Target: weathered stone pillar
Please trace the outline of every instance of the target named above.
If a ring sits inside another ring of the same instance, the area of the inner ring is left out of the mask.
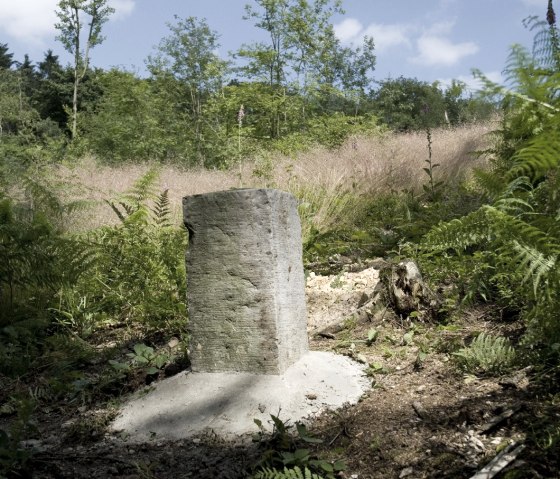
[[[184,220],[189,233],[189,244],[187,252],[188,301],[191,362],[193,371],[207,372],[240,371],[279,375],[308,351],[306,305],[301,240],[301,228],[294,197],[288,193],[269,189],[241,189],[192,196],[183,198]]]

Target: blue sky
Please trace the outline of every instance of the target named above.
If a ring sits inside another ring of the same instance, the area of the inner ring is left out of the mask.
[[[333,20],[338,37],[346,44],[358,43],[364,35],[372,35],[376,44],[377,66],[374,76],[376,80],[400,76],[415,77],[421,80],[448,82],[452,77],[462,80],[475,88],[470,69],[478,68],[493,80],[499,81],[511,45],[515,43],[531,46],[532,33],[523,27],[522,20],[530,15],[544,17],[548,0],[343,0],[345,15],[337,15]],[[168,34],[167,22],[173,21],[173,16],[206,18],[211,28],[220,34],[220,55],[225,56],[243,43],[266,39],[262,33],[252,25],[251,21],[243,20],[244,5],[252,0],[110,0],[117,11],[103,30],[107,40],[92,51],[92,64],[104,68],[118,66],[143,73],[144,61],[161,39]],[[45,51],[51,47],[65,64],[71,60],[56,40],[54,26],[57,0],[0,0],[0,43],[7,43],[15,58],[21,60],[27,52],[33,61],[40,61]],[[560,15],[559,0],[554,0],[555,7]]]

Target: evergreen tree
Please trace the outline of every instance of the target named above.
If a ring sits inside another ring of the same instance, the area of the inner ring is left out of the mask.
[[[68,76],[59,61],[59,57],[53,54],[53,50],[48,50],[44,55],[44,60],[38,63],[37,74],[39,79],[37,88],[32,96],[34,103],[42,118],[48,118],[57,123],[60,128],[65,128],[68,121],[67,113],[65,112],[64,105],[72,103],[72,78]]]
[[[4,44],[0,43],[0,69],[8,69],[12,66],[13,62],[13,53],[8,53],[8,45],[4,43]]]

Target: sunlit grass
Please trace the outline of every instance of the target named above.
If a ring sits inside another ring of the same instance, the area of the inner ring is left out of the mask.
[[[193,169],[183,169],[177,166],[160,166],[160,190],[168,189],[176,223],[181,222],[181,198],[190,195],[242,187],[272,187],[292,192],[303,203],[301,209],[304,239],[310,230],[323,231],[337,224],[350,221],[359,208],[359,197],[369,197],[403,189],[420,192],[427,178],[423,169],[428,152],[425,132],[404,134],[392,134],[350,138],[340,149],[332,150],[318,148],[294,158],[269,153],[248,160],[238,167],[228,171]],[[153,164],[130,164],[117,167],[101,166],[92,158],[83,158],[79,164],[57,173],[73,178],[72,183],[82,185],[82,197],[99,202],[92,209],[81,212],[75,221],[74,228],[81,230],[115,222],[116,217],[109,207],[101,201],[106,198],[113,197],[126,190]],[[474,167],[483,165],[484,160],[475,156],[472,152],[487,147],[489,142],[488,133],[493,129],[492,123],[484,123],[453,129],[439,129],[432,132],[432,161],[440,165],[437,169],[438,180],[451,181],[469,174]]]

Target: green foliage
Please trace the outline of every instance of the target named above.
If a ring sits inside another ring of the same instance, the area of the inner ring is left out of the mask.
[[[425,161],[427,165],[427,167],[422,168],[428,177],[429,180],[427,185],[423,185],[423,188],[429,199],[432,201],[436,200],[439,193],[443,185],[443,181],[437,181],[434,176],[434,170],[441,165],[432,161],[432,142],[431,129],[427,127],[426,132],[428,148],[428,157]]]
[[[103,24],[107,22],[110,16],[115,10],[107,4],[107,0],[59,0],[56,14],[59,21],[55,26],[60,33],[57,38],[68,52],[73,55],[74,87],[72,103],[72,123],[71,130],[73,139],[77,134],[78,95],[80,83],[85,77],[89,67],[89,58],[90,50],[101,43],[104,39],[101,33]],[[82,15],[87,15],[89,19],[86,29]],[[81,38],[83,30],[87,33],[85,39]]]
[[[317,474],[313,473],[307,468],[301,469],[297,466],[293,467],[295,468],[289,469],[285,466],[283,470],[279,470],[274,468],[265,468],[252,476],[252,479],[323,479],[323,477]]]
[[[23,174],[13,175],[12,197],[0,192],[0,300],[0,360],[4,374],[16,375],[24,371],[43,348],[42,340],[52,320],[48,307],[54,306],[59,288],[73,283],[92,260],[92,256],[84,243],[64,234],[64,222],[69,213],[80,205],[74,203],[64,204],[58,198],[47,178],[41,178],[36,171],[37,180]]]
[[[115,164],[132,161],[137,162],[151,160],[184,162],[189,153],[189,144],[179,132],[185,124],[185,118],[174,109],[166,94],[161,91],[161,84],[139,79],[131,73],[114,69],[101,76],[100,83],[103,94],[94,109],[85,113],[80,124],[82,144],[96,155],[101,162]]]
[[[459,279],[469,285],[466,289],[478,289],[481,298],[487,300],[496,300],[526,318],[528,329],[527,339],[532,346],[542,343],[550,347],[560,342],[560,323],[553,319],[553,311],[559,308],[560,276],[558,272],[558,259],[560,251],[560,201],[558,193],[558,175],[560,152],[560,111],[557,93],[558,70],[543,67],[521,47],[514,47],[507,72],[515,86],[514,90],[505,89],[486,80],[488,94],[501,94],[504,117],[502,129],[497,134],[498,140],[495,147],[488,151],[493,157],[493,169],[479,175],[477,180],[491,202],[464,217],[436,227],[425,237],[424,246],[429,258],[452,258],[453,267],[463,263],[458,269],[465,275]],[[468,270],[464,264],[475,265],[475,269]],[[548,29],[549,41],[554,41]]]
[[[186,139],[187,150],[185,155],[191,164],[205,164],[214,167],[216,148],[208,147],[215,133],[214,118],[207,116],[206,105],[212,97],[217,96],[228,70],[228,63],[220,58],[216,53],[219,35],[209,27],[205,20],[189,17],[184,20],[175,15],[176,24],[168,24],[171,34],[160,41],[156,55],[148,57],[147,64],[157,88],[157,97],[165,101],[159,106],[174,105],[167,117],[161,115],[159,125],[172,126],[173,135],[167,135],[179,143],[181,138]],[[217,119],[220,124],[222,119]]]
[[[125,363],[114,360],[109,360],[109,364],[118,372],[127,372],[135,367],[143,368],[148,375],[156,374],[172,359],[170,355],[165,353],[156,353],[153,348],[142,343],[136,343],[133,348],[133,352],[126,354],[130,358],[130,362]]]
[[[496,337],[482,333],[474,339],[468,347],[461,349],[453,354],[460,368],[468,373],[479,374],[498,375],[508,371],[514,365],[516,358],[516,352],[505,337]]]
[[[183,259],[186,246],[186,236],[183,230],[172,225],[166,191],[155,198],[153,192],[157,174],[153,169],[137,180],[131,189],[116,200],[108,203],[121,221],[120,225],[103,227],[90,233],[89,239],[96,249],[97,258],[87,275],[81,275],[72,291],[73,296],[81,297],[88,296],[90,302],[101,306],[98,317],[110,317],[127,322],[138,321],[155,328],[160,328],[165,324],[179,324],[186,320],[186,308],[184,302],[186,287],[185,267]],[[150,199],[155,199],[155,204],[150,208]],[[69,304],[69,298],[60,298]]]
[[[382,81],[379,88],[372,94],[373,110],[380,120],[394,130],[401,131],[423,130],[440,126],[456,126],[469,121],[478,120],[488,117],[492,110],[489,103],[478,100],[464,98],[465,84],[455,81],[444,91],[437,82],[432,84],[414,79],[401,77]]]
[[[304,473],[306,478],[310,475],[326,479],[334,479],[335,475],[346,467],[343,461],[329,462],[320,458],[313,457],[309,449],[298,447],[300,443],[311,444],[319,444],[323,441],[312,436],[303,423],[296,423],[297,437],[293,437],[290,433],[291,426],[281,420],[277,416],[271,415],[274,426],[273,434],[267,442],[268,449],[263,453],[257,467],[257,471],[252,477],[278,477],[274,474],[282,476],[288,473],[288,477],[301,477],[297,474]],[[260,430],[259,439],[264,437],[263,426],[261,420],[255,419],[254,421]]]

